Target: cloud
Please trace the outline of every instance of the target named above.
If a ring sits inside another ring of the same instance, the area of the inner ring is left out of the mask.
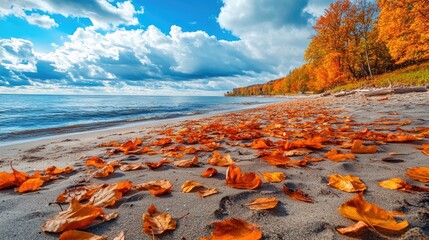
[[[10,38],[12,39],[0,39],[0,63],[5,69],[10,70],[22,72],[32,72],[36,71],[36,59],[33,50],[33,45],[30,41],[22,39]]]
[[[49,14],[58,14],[69,17],[89,18],[94,28],[99,29],[108,29],[123,25],[138,25],[138,20],[134,15],[144,13],[143,8],[137,11],[131,1],[117,2],[116,5],[111,4],[108,0],[87,0],[83,1],[67,0],[45,0],[41,1],[27,0],[6,0],[0,2],[0,17],[12,15],[25,19],[31,24],[37,25],[44,28],[51,27],[56,27],[57,25],[53,19],[46,15],[40,15],[31,11],[40,11]]]

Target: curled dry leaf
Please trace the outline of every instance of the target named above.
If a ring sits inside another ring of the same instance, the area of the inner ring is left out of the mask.
[[[99,169],[92,174],[92,177],[97,178],[104,178],[108,176],[112,173],[114,172],[114,166],[109,164]]]
[[[181,153],[173,151],[168,151],[170,152],[166,152],[163,156],[175,158],[182,158],[185,156]]]
[[[88,227],[97,217],[105,215],[104,214],[103,210],[99,207],[94,206],[89,204],[80,204],[76,199],[72,199],[68,210],[60,212],[57,216],[47,220],[42,226],[42,230],[48,232],[54,232],[58,233],[63,231],[83,228]]]
[[[220,222],[216,222],[212,223],[215,228],[210,237],[208,238],[201,238],[201,240],[233,240],[231,239],[238,240],[258,240],[262,238],[262,232],[258,229],[259,227],[255,224],[251,224],[241,219],[231,218]]]
[[[263,156],[262,159],[268,163],[275,166],[285,166],[291,159],[283,154],[285,152],[281,151],[277,151],[277,150]]]
[[[135,164],[121,164],[120,166],[120,170],[123,171],[129,171],[138,170],[144,168],[144,163],[137,163]]]
[[[267,149],[272,147],[273,145],[272,141],[271,141],[268,139],[260,138],[253,141],[251,147],[253,149]]]
[[[369,146],[364,146],[362,140],[354,140],[353,144],[351,148],[351,152],[353,153],[364,154],[373,153],[377,152],[377,148],[375,145]]]
[[[285,185],[283,187],[283,192],[284,190],[285,194],[294,199],[310,203],[314,203],[314,200],[306,193],[299,189],[294,190],[290,189]]]
[[[174,166],[179,167],[186,168],[194,166],[198,166],[198,156],[195,156],[191,159],[175,161],[173,163]]]
[[[159,212],[155,206],[151,205],[148,209],[146,214],[145,212],[142,217],[143,223],[143,228],[144,232],[153,235],[157,235],[162,233],[167,230],[175,230],[176,226],[176,221],[172,218],[170,214]]]
[[[91,185],[83,186],[78,186],[71,188],[67,189],[57,197],[56,202],[59,203],[69,203],[72,199],[76,199],[78,201],[86,200],[90,199],[95,192],[99,189],[103,187],[107,187],[109,185],[107,184],[95,184]]]
[[[158,162],[147,162],[145,163],[148,168],[154,170],[152,169],[156,169],[163,165],[164,164],[169,163],[171,162],[167,159],[164,159]]]
[[[104,207],[113,206],[117,200],[121,199],[123,194],[127,192],[131,189],[131,183],[130,181],[126,181],[124,182],[120,182],[116,184],[112,184],[97,190],[90,199],[89,201],[92,205],[100,207]]]
[[[245,205],[248,207],[253,210],[264,210],[271,209],[275,208],[279,201],[274,197],[270,197],[272,198],[258,198],[254,200],[247,204]]]
[[[155,181],[151,181],[141,184],[133,186],[133,188],[137,189],[138,190],[148,190],[151,194],[155,196],[160,196],[169,193],[171,193],[172,188],[172,184],[167,180],[159,180]]]
[[[15,178],[14,174],[5,172],[0,172],[0,189],[7,188],[12,186],[16,186]]]
[[[391,179],[379,182],[379,185],[384,188],[395,190],[408,191],[428,192],[429,192],[429,188],[415,186],[407,183],[406,180],[399,178],[393,178]]]
[[[367,228],[368,226],[365,222],[361,221],[359,221],[354,224],[350,226],[342,228],[336,228],[337,231],[341,234],[345,235],[351,233],[356,233],[362,230],[363,229]]]
[[[200,175],[205,178],[209,178],[217,174],[218,172],[216,168],[213,168],[211,167],[207,169]]]
[[[187,180],[181,187],[181,191],[187,193],[188,193],[195,189],[196,188],[202,187],[204,186],[200,183],[192,180]]]
[[[71,172],[75,169],[72,168],[74,167],[68,166],[65,168],[57,168],[56,166],[52,166],[42,171],[47,175],[52,175],[63,174]]]
[[[29,179],[19,186],[18,191],[18,192],[23,193],[32,191],[36,191],[37,190],[43,185],[44,181],[38,178],[34,178],[36,179]]]
[[[12,167],[11,166],[15,180],[14,186],[19,186],[29,179],[29,175],[28,174],[17,170]]]
[[[267,182],[277,183],[282,181],[286,179],[286,177],[284,173],[282,172],[262,172],[262,174],[264,178]]]
[[[406,171],[406,175],[412,179],[422,182],[426,183],[429,182],[429,167],[413,167],[415,168],[410,168],[410,169]]]
[[[408,222],[405,220],[398,223],[394,218],[391,213],[381,208],[374,204],[369,203],[364,200],[362,192],[359,193],[359,194],[343,203],[339,208],[340,213],[347,218],[358,221],[363,221],[368,225],[372,227],[378,227],[390,230],[398,231],[403,229],[408,226]]]
[[[198,195],[200,195],[200,197],[204,198],[204,197],[212,195],[218,193],[218,192],[217,188],[206,188],[202,190],[200,190],[198,191]]]
[[[329,176],[329,181],[328,185],[337,189],[347,192],[357,192],[366,190],[366,188],[365,184],[361,181],[359,177],[351,175],[346,175],[334,174]]]
[[[59,240],[107,240],[107,238],[87,232],[76,230],[69,230],[64,232],[60,235]]]
[[[234,164],[234,162],[231,157],[230,154],[226,154],[222,155],[217,151],[214,151],[212,157],[208,159],[208,163],[212,165],[224,167],[222,166],[229,166],[232,164]]]
[[[86,161],[85,165],[88,166],[93,166],[98,168],[102,168],[102,167],[106,166],[106,162],[102,159],[96,156],[94,156],[90,158],[86,160]]]
[[[298,149],[288,150],[290,151],[285,151],[284,154],[286,156],[298,156],[307,155],[311,153],[312,151],[312,150],[305,148],[296,148]]]
[[[354,159],[355,157],[355,155],[353,154],[344,154],[340,151],[336,149],[333,149],[323,155],[329,159],[329,160],[337,162],[343,161],[349,159]]]
[[[261,179],[257,174],[253,172],[245,173],[241,173],[241,169],[240,168],[235,166],[235,164],[233,164],[228,167],[226,174],[226,183],[230,186],[234,188],[243,189],[255,189],[259,187],[262,183]]]
[[[311,138],[304,140],[298,140],[291,142],[285,142],[283,146],[284,150],[289,150],[299,148],[300,148],[321,149],[325,147],[323,144],[324,139],[321,137],[313,137],[315,138]]]

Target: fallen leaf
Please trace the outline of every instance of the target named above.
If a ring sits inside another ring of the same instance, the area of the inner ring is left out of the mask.
[[[232,164],[234,164],[234,162],[229,154],[227,154],[221,155],[218,151],[214,151],[212,157],[208,159],[208,163],[212,165],[224,167],[222,166],[229,166]]]
[[[172,151],[168,152],[166,152],[163,156],[175,158],[183,158],[184,156],[183,154],[178,152]]]
[[[104,215],[103,210],[99,207],[94,206],[89,204],[80,204],[76,199],[72,199],[68,210],[60,212],[60,213],[52,218],[47,220],[42,226],[42,230],[48,232],[54,232],[58,233],[63,231],[76,229],[88,227],[96,218]]]
[[[216,168],[213,168],[211,167],[207,169],[200,175],[205,178],[209,178],[217,174],[218,172]]]
[[[357,194],[357,195],[343,203],[339,208],[340,213],[347,218],[357,221],[363,221],[368,225],[372,227],[378,227],[390,230],[398,231],[407,228],[408,224],[407,220],[397,223],[391,213],[381,208],[374,204],[369,203],[364,200],[362,192]]]
[[[36,191],[37,190],[43,185],[44,181],[38,178],[34,178],[36,179],[29,179],[19,186],[18,191],[18,192],[23,193],[32,191]]]
[[[427,188],[411,185],[406,182],[406,180],[399,178],[391,178],[391,179],[379,182],[379,186],[383,187],[384,188],[395,190],[408,191],[429,192],[429,188]]]
[[[343,191],[352,193],[353,192],[357,192],[366,190],[366,186],[365,185],[360,179],[361,178],[351,175],[346,175],[334,174],[329,176],[329,181],[328,185],[335,188]]]
[[[101,168],[105,166],[106,164],[106,162],[102,159],[96,156],[94,156],[92,157],[88,159],[87,158],[85,165],[88,166],[93,166],[99,168]]]
[[[167,180],[158,180],[156,181],[151,181],[133,186],[133,188],[137,189],[138,190],[148,190],[151,194],[155,196],[160,196],[169,193],[171,193],[172,188],[172,184]]]
[[[270,147],[273,146],[272,140],[271,142],[269,139],[260,138],[253,141],[251,147],[253,149],[265,149],[272,148]]]
[[[377,152],[377,148],[375,145],[369,146],[364,146],[362,140],[354,140],[353,144],[351,148],[351,152],[354,153],[362,154],[366,154],[370,153],[371,154]]]
[[[258,229],[259,227],[255,224],[251,224],[241,219],[231,218],[220,222],[216,222],[212,223],[215,228],[210,237],[208,238],[201,238],[201,240],[258,240],[262,238],[262,232]]]
[[[95,192],[99,189],[103,187],[105,187],[109,184],[92,184],[94,185],[80,186],[79,186],[67,189],[57,197],[56,202],[59,203],[69,203],[72,199],[76,199],[78,201],[86,200],[90,199]]]
[[[191,159],[175,161],[173,163],[174,166],[179,167],[186,168],[194,166],[198,166],[198,156],[195,156]]]
[[[241,169],[240,168],[235,166],[235,164],[233,164],[228,167],[226,174],[226,183],[230,186],[234,188],[243,189],[255,189],[259,187],[262,183],[261,179],[257,174],[253,172],[245,173],[241,173]]]
[[[97,178],[104,178],[108,176],[112,173],[114,172],[114,167],[111,165],[109,164],[99,169],[92,174],[92,177]]]
[[[262,174],[264,178],[267,182],[277,183],[282,181],[286,179],[286,177],[284,173],[282,172],[262,172]]]
[[[274,151],[262,157],[263,160],[272,165],[277,166],[285,166],[291,159],[283,154],[285,152],[281,151]]]
[[[11,187],[11,186],[15,186],[15,175],[11,173],[4,172],[0,172],[0,189]]]
[[[89,203],[95,206],[100,207],[104,207],[113,206],[117,200],[121,199],[124,193],[128,192],[131,188],[131,181],[126,181],[124,182],[120,182],[116,184],[112,184],[102,188],[98,189],[92,196],[89,201]]]
[[[354,159],[355,157],[355,155],[353,154],[344,154],[340,151],[336,149],[333,149],[323,155],[329,159],[329,160],[337,162],[343,161],[349,159]]]
[[[120,166],[120,170],[123,171],[129,171],[138,170],[144,168],[144,163],[137,163],[135,164],[121,164]]]
[[[195,188],[203,187],[204,186],[200,183],[192,180],[187,180],[181,187],[181,191],[187,193],[191,192]]]
[[[247,206],[252,210],[264,210],[271,209],[275,208],[279,201],[274,197],[270,197],[272,198],[258,198],[245,205]]]
[[[20,186],[21,185],[26,181],[29,179],[29,175],[26,173],[19,171],[15,169],[11,166],[13,172],[12,174],[14,175],[15,181],[14,185],[16,186]]]
[[[147,167],[151,169],[155,169],[158,168],[164,164],[169,163],[171,162],[167,159],[164,159],[158,162],[147,162],[145,163]]]
[[[312,151],[312,150],[305,148],[298,148],[296,149],[295,149],[287,151],[284,152],[284,156],[298,156],[307,155],[311,153]]]
[[[410,169],[406,171],[406,175],[411,178],[418,181],[426,183],[429,182],[429,167],[413,167],[415,168],[410,168]]]
[[[197,191],[199,192],[198,193],[202,198],[208,196],[218,193],[218,192],[217,188],[206,188],[202,190]]]
[[[285,194],[294,199],[310,203],[314,203],[314,200],[306,193],[299,189],[294,190],[290,189],[285,185],[283,187],[283,192],[284,190]]]
[[[75,169],[72,168],[74,167],[68,166],[65,168],[57,168],[56,166],[51,166],[41,172],[43,172],[47,175],[52,175],[63,174],[71,172]]]
[[[172,218],[170,214],[159,212],[155,206],[151,205],[148,209],[146,214],[145,212],[142,217],[143,223],[143,228],[144,232],[153,235],[158,235],[163,233],[164,231],[169,230],[175,230],[176,226],[176,221]]]
[[[354,224],[350,226],[342,228],[336,228],[337,231],[341,234],[345,235],[351,233],[356,233],[362,230],[363,229],[367,228],[368,226],[365,222],[361,221],[359,221]]]
[[[69,230],[64,232],[60,235],[59,240],[107,240],[107,238],[87,232],[76,230]]]

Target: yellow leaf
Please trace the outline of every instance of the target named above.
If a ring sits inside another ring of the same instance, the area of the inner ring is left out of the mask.
[[[346,175],[334,174],[329,176],[329,181],[328,185],[337,189],[347,192],[357,192],[366,190],[366,186],[365,185],[360,179],[361,178],[351,175]]]
[[[280,182],[286,179],[286,177],[284,173],[282,172],[262,172],[262,174],[264,178],[267,182],[271,182],[276,183]]]
[[[258,198],[254,200],[247,204],[245,205],[248,206],[250,209],[255,210],[262,210],[271,209],[275,208],[279,201],[274,197],[270,197],[272,198]]]
[[[181,191],[187,193],[191,192],[194,188],[202,187],[204,186],[200,183],[192,180],[187,180],[181,187]]]

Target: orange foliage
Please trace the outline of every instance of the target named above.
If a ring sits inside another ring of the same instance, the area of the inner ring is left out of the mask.
[[[261,179],[257,174],[253,172],[245,173],[241,173],[241,169],[235,166],[235,164],[233,164],[228,167],[226,175],[226,183],[230,186],[234,188],[245,189],[255,189],[259,187],[262,183]]]
[[[294,199],[306,202],[313,203],[314,201],[308,194],[299,189],[294,190],[290,189],[285,185],[283,187],[283,192],[284,190],[285,194]]]
[[[215,228],[210,237],[208,238],[201,238],[201,240],[225,240],[229,239],[240,240],[258,240],[262,238],[262,232],[258,228],[258,226],[254,224],[250,224],[244,220],[232,218],[219,222],[214,222],[213,224]]]

